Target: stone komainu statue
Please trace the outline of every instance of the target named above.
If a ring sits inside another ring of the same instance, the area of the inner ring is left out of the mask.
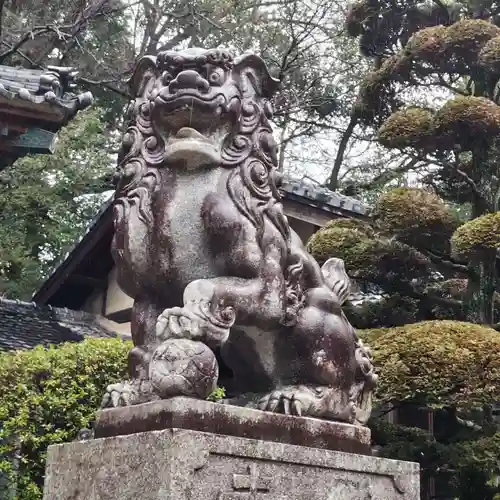
[[[376,382],[369,351],[363,346],[340,308],[349,293],[349,281],[341,261],[331,258],[321,269],[307,252],[296,233],[292,232],[280,202],[280,175],[277,169],[277,147],[271,129],[272,107],[269,100],[278,87],[262,60],[253,54],[234,58],[224,50],[191,49],[179,52],[169,51],[141,59],[131,81],[132,100],[128,113],[129,127],[124,136],[116,176],[117,187],[114,208],[115,234],[112,249],[121,288],[134,299],[132,326],[133,347],[129,357],[129,381],[108,387],[102,406],[121,406],[181,395],[204,398],[216,387],[219,372],[218,359],[232,371],[232,396],[253,395],[254,406],[263,410],[363,423],[367,421],[371,408],[371,395]]]

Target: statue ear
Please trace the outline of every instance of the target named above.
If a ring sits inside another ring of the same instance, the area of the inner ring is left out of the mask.
[[[281,85],[280,81],[272,77],[264,61],[258,56],[254,54],[245,54],[236,58],[234,62],[234,67],[233,71],[235,75],[238,75],[244,96],[252,88],[256,94],[265,98],[270,98],[280,89]]]
[[[140,60],[135,69],[133,74],[128,83],[130,98],[142,97],[147,83],[152,77],[155,77],[157,72],[156,57],[152,56],[143,56]]]
[[[350,294],[351,285],[350,280],[345,270],[344,261],[337,258],[329,258],[323,265],[321,269],[326,284],[338,297],[341,305],[344,303]]]

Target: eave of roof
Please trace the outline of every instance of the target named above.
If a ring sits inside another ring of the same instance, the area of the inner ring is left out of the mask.
[[[15,115],[25,120],[35,120],[39,123],[43,122],[53,130],[61,128],[81,110],[91,105],[94,99],[90,91],[78,95],[71,92],[75,87],[74,79],[78,73],[71,68],[57,67],[50,67],[45,71],[20,68],[13,68],[8,66],[0,65],[0,114]]]
[[[19,158],[31,153],[52,153],[55,143],[55,134],[73,118],[77,112],[86,108],[92,104],[93,97],[90,91],[76,95],[72,91],[75,87],[74,79],[77,74],[72,68],[56,67],[49,67],[46,71],[26,69],[0,65],[0,170],[12,164]]]
[[[294,199],[308,205],[320,208],[326,211],[334,213],[340,210],[346,213],[361,216],[368,217],[370,211],[369,207],[358,200],[330,190],[325,187],[313,182],[307,183],[303,180],[291,179],[286,179],[281,188],[287,198]]]
[[[73,263],[76,262],[78,255],[82,253],[86,250],[87,246],[92,244],[101,234],[107,230],[112,230],[112,222],[111,218],[112,214],[113,196],[111,196],[101,207],[99,211],[92,220],[83,236],[73,245],[54,267],[50,273],[48,278],[44,281],[39,289],[33,294],[32,299],[34,303],[45,303],[46,295],[72,272]]]

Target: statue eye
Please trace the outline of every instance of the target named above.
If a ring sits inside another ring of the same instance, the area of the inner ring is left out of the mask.
[[[164,71],[161,78],[162,80],[163,85],[167,85],[171,82],[173,78],[171,73],[167,71]]]
[[[215,85],[219,85],[223,83],[224,77],[225,76],[224,71],[220,68],[215,68],[209,72],[209,80],[210,84]]]

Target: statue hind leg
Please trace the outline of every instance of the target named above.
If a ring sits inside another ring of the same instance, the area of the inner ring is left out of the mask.
[[[290,339],[297,344],[296,351],[300,352],[305,367],[304,372],[297,379],[300,383],[280,388],[268,394],[259,401],[258,408],[264,410],[365,424],[371,412],[371,396],[377,380],[373,370],[371,354],[358,337],[340,307],[349,295],[349,280],[342,261],[338,259],[331,259],[326,262],[321,271],[324,278],[323,285],[309,289],[306,293],[305,307],[298,313],[297,322],[290,334]],[[310,266],[314,273],[316,265]]]

